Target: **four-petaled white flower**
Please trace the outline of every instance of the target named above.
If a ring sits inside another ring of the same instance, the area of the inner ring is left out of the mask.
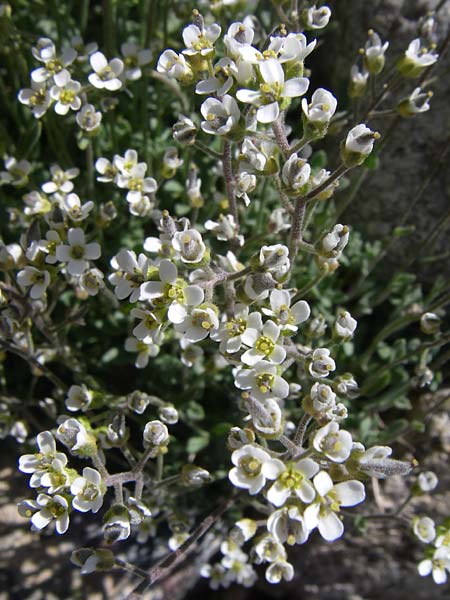
[[[140,49],[136,43],[132,42],[125,42],[120,47],[123,58],[124,68],[123,76],[130,81],[134,81],[138,79],[142,76],[142,71],[140,67],[147,65],[151,61],[152,55],[151,51],[148,49]]]
[[[413,519],[413,531],[417,538],[424,543],[429,544],[435,539],[436,535],[436,530],[434,521],[428,517],[417,518]]]
[[[62,244],[56,247],[56,256],[58,261],[67,263],[67,270],[70,275],[80,275],[90,266],[88,261],[98,259],[101,254],[101,250],[100,245],[96,242],[86,244],[85,239],[85,235],[82,229],[78,228],[70,228],[67,235],[68,244]]]
[[[54,108],[55,112],[60,115],[66,115],[70,110],[78,111],[81,107],[82,102],[78,94],[81,92],[81,84],[77,81],[70,79],[70,75],[68,73],[66,79],[60,79],[59,85],[52,86],[50,93],[51,98],[56,101]]]
[[[284,334],[295,333],[298,331],[298,325],[306,321],[310,315],[310,309],[309,304],[305,301],[301,300],[297,302],[291,307],[291,294],[286,290],[280,290],[276,289],[271,291],[270,296],[270,309],[262,307],[262,312],[266,315],[271,317],[281,327]]]
[[[217,24],[214,23],[205,28],[201,28],[194,24],[189,25],[183,29],[182,35],[186,48],[182,53],[188,56],[192,56],[199,54],[202,56],[209,56],[214,50],[214,44],[221,32],[221,27]]]
[[[83,412],[87,410],[92,402],[93,396],[93,392],[87,388],[85,384],[80,385],[73,385],[69,388],[67,396],[65,403],[68,410],[73,411],[77,411],[82,410]]]
[[[327,541],[333,541],[342,536],[344,529],[342,522],[338,515],[341,506],[347,507],[356,505],[365,499],[365,493],[364,486],[360,481],[352,480],[339,483],[334,485],[330,475],[325,471],[320,471],[314,478],[313,482],[317,493],[315,501],[305,509],[304,516],[306,527],[311,531],[317,526],[322,537]]]
[[[54,521],[56,530],[58,534],[63,534],[67,531],[69,524],[69,506],[67,501],[63,496],[59,495],[50,496],[46,494],[38,494],[36,501],[27,501],[19,506],[19,513],[23,516],[31,517],[32,529],[39,531],[44,528]]]
[[[72,506],[77,510],[81,512],[86,512],[91,511],[94,513],[98,512],[103,503],[103,497],[106,491],[106,486],[103,482],[100,473],[96,470],[89,467],[84,467],[82,476],[76,478],[71,485],[70,489],[71,493],[75,496],[72,501]]]
[[[269,320],[263,326],[261,330],[249,328],[243,333],[241,338],[245,345],[251,347],[240,357],[243,363],[250,366],[254,366],[259,361],[264,359],[276,364],[281,364],[284,360],[286,356],[286,351],[281,345],[277,344],[282,329],[273,321]]]
[[[278,118],[280,111],[279,102],[285,98],[293,98],[301,96],[307,91],[309,84],[309,80],[304,77],[295,77],[285,81],[285,76],[283,68],[278,60],[274,58],[270,58],[258,64],[260,73],[263,83],[261,83],[258,91],[249,89],[239,89],[236,94],[237,99],[245,103],[253,104],[259,107],[256,114],[257,120],[262,123],[271,123]]]
[[[313,446],[316,451],[323,454],[333,462],[342,463],[349,457],[352,449],[352,437],[350,433],[344,430],[339,430],[339,425],[335,422],[330,422],[315,433],[313,440]]]
[[[194,264],[199,262],[204,258],[206,250],[206,246],[203,241],[200,233],[194,229],[187,229],[183,231],[175,233],[175,234],[172,240],[172,245],[176,252],[178,252],[182,262],[189,264]]]
[[[306,504],[310,503],[314,500],[316,493],[310,479],[319,472],[319,466],[315,461],[309,458],[305,458],[297,461],[286,464],[277,459],[273,459],[272,478],[276,480],[267,493],[267,499],[273,504],[278,507],[282,507],[291,496],[296,497]]]
[[[326,348],[318,348],[313,351],[308,368],[311,375],[316,378],[320,378],[327,377],[330,373],[330,372],[335,370],[336,366],[335,361],[331,358],[330,354],[330,350]]]
[[[143,339],[139,340],[133,337],[128,337],[125,342],[125,350],[129,352],[133,352],[137,353],[135,363],[135,367],[140,369],[145,368],[148,364],[150,357],[154,357],[158,355],[160,348],[158,344],[156,344],[151,336],[148,336]]]
[[[269,453],[256,445],[247,444],[233,452],[231,458],[232,462],[235,466],[231,469],[228,475],[231,482],[237,487],[247,489],[250,495],[256,495],[264,486],[267,479],[275,479],[276,477],[278,460],[271,457]]]
[[[267,529],[272,536],[281,544],[287,543],[288,545],[301,544],[305,543],[309,536],[309,531],[306,527],[303,517],[297,505],[290,505],[274,511],[269,517],[267,521]]]
[[[335,323],[335,331],[338,336],[347,339],[352,337],[357,327],[357,321],[351,315],[348,311],[341,311]]]
[[[94,72],[90,74],[88,78],[90,83],[95,87],[99,89],[105,89],[109,91],[115,91],[122,87],[122,81],[118,78],[122,73],[124,66],[123,62],[119,58],[114,58],[109,62],[101,52],[96,52],[90,56],[89,61]]]
[[[214,135],[226,135],[235,128],[239,121],[240,117],[240,111],[236,101],[231,95],[225,95],[222,99],[212,98],[208,98],[201,106],[201,112],[205,120],[201,122],[201,129],[207,133]]]
[[[254,368],[249,369],[245,368],[240,368],[235,375],[235,384],[239,389],[246,390],[251,390],[251,395],[260,400],[264,400],[268,398],[276,398],[285,399],[289,394],[289,385],[285,379],[278,375],[277,366],[265,360],[261,360],[255,364]]]
[[[422,561],[418,564],[418,571],[421,576],[426,576],[431,573],[435,583],[440,585],[446,583],[447,579],[447,572],[450,572],[450,546],[443,546],[436,549],[433,554],[432,558],[426,559]]]
[[[302,109],[307,121],[317,124],[322,124],[329,123],[336,110],[337,104],[336,98],[328,90],[319,87],[313,94],[311,99],[311,103],[309,105],[306,99],[302,99]]]
[[[30,288],[30,297],[35,300],[40,298],[45,295],[48,286],[49,286],[51,279],[49,272],[45,270],[41,270],[31,266],[27,266],[17,274],[17,281],[21,286]]]

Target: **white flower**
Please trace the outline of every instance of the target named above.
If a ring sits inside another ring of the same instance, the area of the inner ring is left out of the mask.
[[[251,390],[251,395],[260,400],[264,400],[268,398],[286,398],[289,394],[289,386],[286,380],[279,376],[276,365],[262,359],[251,369],[242,368],[238,369],[235,375],[235,384],[239,389],[246,390]]]
[[[411,62],[414,66],[423,68],[428,67],[435,63],[438,59],[438,55],[432,51],[430,53],[427,48],[421,47],[421,42],[419,38],[415,38],[409,45],[405,53],[406,58]]]
[[[317,492],[315,501],[305,509],[304,516],[306,526],[310,531],[317,526],[322,537],[327,541],[333,541],[342,536],[344,529],[342,522],[338,515],[341,506],[353,506],[361,502],[365,499],[365,492],[363,484],[356,480],[345,481],[334,485],[332,480],[326,471],[321,471],[313,478],[314,486]]]
[[[286,581],[291,581],[294,576],[294,570],[293,565],[286,561],[276,561],[269,565],[266,571],[265,576],[267,581],[272,584],[277,584],[283,579]]]
[[[295,153],[294,152],[284,164],[282,170],[282,179],[284,183],[289,189],[289,190],[297,195],[304,192],[306,188],[304,187],[308,184],[311,174],[311,168],[309,164]]]
[[[19,459],[19,470],[23,472],[32,474],[30,481],[30,487],[40,487],[42,477],[51,466],[54,460],[57,460],[64,465],[67,464],[67,458],[65,454],[56,451],[56,445],[54,437],[50,431],[45,431],[38,434],[37,439],[38,453],[22,455]]]
[[[205,120],[201,122],[201,129],[207,133],[214,135],[226,135],[238,124],[240,117],[240,111],[236,101],[231,95],[225,95],[222,99],[212,98],[208,98],[201,106],[201,112]]]
[[[305,11],[305,24],[307,29],[321,29],[327,26],[329,22],[331,15],[331,9],[327,6],[321,6],[320,8],[316,8],[316,5],[314,5],[306,10]]]
[[[337,319],[335,323],[335,331],[338,336],[344,338],[352,338],[357,326],[357,321],[352,317],[348,311],[342,311]]]
[[[312,407],[315,412],[317,416],[321,416],[329,411],[334,409],[336,405],[336,395],[331,388],[327,385],[316,382],[312,387],[310,392],[310,396],[312,401]]]
[[[287,543],[288,545],[301,544],[305,543],[309,536],[309,532],[305,525],[303,517],[296,505],[291,505],[274,511],[269,517],[267,521],[267,529],[274,539],[282,544]]]
[[[428,111],[430,107],[429,101],[433,95],[432,91],[422,92],[420,87],[416,87],[408,98],[403,99],[398,105],[397,109],[400,114],[405,117],[409,117]]]
[[[148,49],[140,49],[136,43],[132,42],[124,42],[120,48],[123,56],[124,70],[124,75],[126,79],[133,81],[139,79],[142,75],[142,71],[140,67],[146,65],[151,61],[152,55],[151,51]]]
[[[159,58],[157,65],[157,71],[164,74],[170,78],[185,82],[189,81],[192,77],[192,70],[183,54],[177,54],[174,50],[168,49],[163,52]]]
[[[82,386],[73,385],[69,388],[67,397],[65,401],[66,406],[68,410],[73,411],[80,411],[78,410],[86,411],[89,407],[93,399],[93,392],[87,388],[85,384],[80,385]]]
[[[417,481],[418,486],[421,491],[426,493],[432,491],[437,487],[438,483],[438,478],[434,472],[430,471],[426,471],[419,474]]]
[[[219,323],[215,310],[207,306],[203,308],[201,307],[192,309],[191,313],[186,315],[182,322],[175,324],[175,329],[183,334],[186,340],[193,343],[203,340],[213,331],[218,329]]]
[[[27,266],[17,274],[17,282],[24,287],[30,287],[30,297],[35,300],[44,296],[51,281],[51,278],[49,272],[45,270],[43,271],[31,266]]]
[[[161,321],[156,314],[151,311],[133,308],[130,313],[131,317],[140,319],[140,322],[134,327],[132,332],[134,336],[136,336],[138,340],[143,340],[149,337],[152,339],[155,344],[159,345],[162,341],[162,336],[161,332],[162,326]]]
[[[190,285],[186,286],[184,281],[178,278],[178,271],[176,266],[170,261],[166,259],[161,259],[159,266],[159,275],[160,281],[150,281],[141,285],[140,292],[140,299],[159,303],[163,303],[168,306],[168,312],[167,316],[170,322],[175,324],[183,322],[187,314],[187,307],[194,307],[199,305],[203,302],[204,294],[202,288],[196,285]]]
[[[108,278],[109,282],[115,286],[114,292],[118,299],[122,300],[129,297],[129,301],[133,303],[140,299],[141,292],[140,287],[147,277],[151,262],[149,258],[141,252],[137,258],[135,252],[123,249],[111,260],[111,264],[115,271]]]
[[[356,64],[351,67],[350,73],[349,94],[350,98],[356,98],[362,96],[366,87],[369,77],[369,72],[364,69],[360,72],[358,65]]]
[[[0,171],[0,185],[10,184],[16,187],[24,185],[28,182],[28,175],[31,170],[31,164],[26,160],[17,161],[14,157],[8,156],[4,159],[6,171]]]
[[[84,104],[78,112],[76,116],[76,121],[80,128],[88,132],[91,132],[97,129],[100,125],[102,118],[102,114],[100,111],[96,111],[96,108],[91,104]]]
[[[182,262],[189,264],[197,263],[201,261],[205,255],[206,247],[199,232],[194,229],[187,229],[183,231],[175,233],[172,240],[172,246],[179,254]]]
[[[45,195],[36,191],[34,191],[22,197],[26,205],[23,213],[29,216],[36,215],[40,215],[47,214],[52,209],[52,205],[48,199]]]
[[[32,82],[32,87],[19,90],[18,98],[21,103],[32,108],[33,116],[36,118],[41,118],[46,112],[52,102],[50,92],[47,88],[45,83],[40,83]]]
[[[197,25],[191,24],[183,29],[182,35],[186,48],[182,53],[188,56],[192,56],[199,54],[202,56],[209,56],[214,50],[214,44],[221,32],[221,27],[217,24],[214,23],[206,28],[202,27],[201,30]]]
[[[79,278],[78,283],[79,287],[89,295],[93,296],[97,295],[99,291],[105,287],[104,280],[104,275],[99,269],[95,268],[91,268],[84,272]]]
[[[88,78],[90,83],[96,88],[101,89],[105,89],[109,91],[113,91],[117,90],[122,86],[122,82],[119,78],[123,70],[124,66],[123,62],[119,58],[114,58],[108,62],[105,56],[100,52],[96,52],[89,57],[90,64],[94,72],[90,74]]]
[[[350,152],[363,156],[368,156],[372,151],[374,143],[380,136],[380,134],[371,130],[371,129],[362,123],[352,128],[348,133],[345,142],[345,149]]]
[[[331,258],[339,258],[343,251],[349,240],[349,230],[348,226],[338,224],[333,227],[332,231],[324,236],[321,241],[321,248],[324,256]]]
[[[435,539],[436,535],[435,523],[431,518],[427,517],[420,518],[415,518],[413,521],[413,531],[417,538],[424,543],[429,544]]]
[[[117,177],[117,182],[118,187],[128,189],[127,197],[127,201],[131,203],[139,202],[145,194],[152,194],[156,192],[157,188],[157,184],[155,179],[151,177],[144,177],[148,166],[144,163],[140,163],[129,166],[125,157],[125,160],[115,155],[114,160],[114,164],[121,172]]]
[[[307,121],[317,124],[324,124],[329,123],[336,110],[337,104],[336,98],[328,91],[322,88],[318,88],[312,95],[311,103],[309,105],[305,97],[302,101],[302,109]]]
[[[77,510],[81,512],[86,512],[91,511],[94,513],[98,512],[103,503],[103,497],[106,491],[106,487],[102,480],[100,473],[96,470],[86,466],[83,470],[83,475],[76,478],[71,485],[70,490],[75,497],[72,501],[72,506]]]
[[[97,177],[97,181],[104,182],[111,182],[115,180],[117,176],[118,170],[117,165],[112,163],[107,159],[103,157],[96,160],[95,169],[99,172],[101,176]]]
[[[364,62],[367,69],[370,73],[375,75],[381,72],[385,63],[385,53],[389,45],[389,41],[382,44],[381,39],[377,33],[376,34],[371,28],[368,33],[369,38],[365,45],[364,54]]]
[[[60,81],[59,85],[52,86],[50,93],[51,98],[56,101],[54,108],[55,112],[60,115],[66,115],[69,111],[69,109],[76,111],[80,109],[82,103],[80,98],[78,95],[81,90],[81,84],[77,81],[71,80],[69,74],[66,80]]]
[[[169,438],[169,434],[167,426],[162,422],[158,420],[154,420],[147,423],[144,428],[143,437],[144,445],[160,446],[164,445],[168,442]]]
[[[77,53],[73,48],[69,48],[64,51],[61,57],[57,56],[54,44],[49,38],[39,38],[36,48],[32,48],[33,56],[38,60],[44,63],[45,67],[40,67],[32,71],[31,76],[32,80],[37,83],[43,83],[52,78],[57,86],[63,85],[70,77],[70,73],[66,68],[75,60]]]
[[[249,328],[242,334],[241,338],[244,344],[250,347],[241,357],[242,362],[247,365],[253,366],[261,360],[268,360],[276,364],[281,364],[284,360],[286,356],[286,351],[282,346],[277,344],[277,342],[281,332],[281,328],[272,321],[268,320],[263,326],[261,330],[257,329]]]
[[[94,206],[93,201],[88,201],[82,205],[80,199],[76,193],[71,193],[65,196],[60,206],[61,209],[69,219],[76,223],[80,222],[86,219],[89,215]]]
[[[306,321],[310,315],[310,308],[307,302],[302,300],[298,301],[291,308],[291,294],[286,290],[280,290],[276,289],[271,291],[270,296],[270,309],[262,308],[262,312],[266,315],[271,317],[274,321],[282,327],[283,333],[296,333],[298,330],[298,325]]]
[[[44,193],[49,194],[60,192],[67,194],[73,190],[74,186],[71,180],[77,177],[80,172],[78,168],[71,168],[67,170],[63,170],[59,165],[53,165],[50,167],[51,181],[44,183],[41,187]]]
[[[310,458],[305,458],[285,465],[281,460],[273,459],[275,463],[272,469],[273,479],[276,479],[275,483],[270,487],[267,493],[267,499],[273,504],[278,507],[282,506],[291,496],[297,497],[306,504],[311,503],[314,499],[316,494],[313,486],[310,480],[319,470],[318,464]]]
[[[260,330],[262,327],[262,321],[261,314],[257,312],[253,312],[249,314],[249,307],[241,304],[236,304],[232,317],[221,323],[218,331],[212,332],[211,337],[214,341],[220,341],[219,350],[223,353],[234,353],[240,350],[242,345],[242,334],[249,328]]]
[[[234,61],[227,57],[222,57],[214,66],[213,71],[213,75],[204,80],[199,81],[196,86],[196,93],[200,95],[209,95],[216,94],[219,98],[228,93],[228,92],[233,85],[235,78],[238,82],[243,83],[252,77],[253,73],[253,68],[249,63],[241,62],[237,65]]]
[[[262,246],[259,253],[259,265],[266,270],[274,275],[275,277],[280,278],[288,272],[290,267],[289,252],[287,246],[280,244],[274,244],[276,245]]]
[[[245,46],[249,46],[252,44],[254,37],[254,29],[251,27],[241,22],[234,22],[229,26],[228,30],[223,39],[226,49],[228,55],[237,60],[242,59],[241,49]]]
[[[224,215],[220,214],[217,222],[211,220],[207,220],[204,225],[206,230],[212,231],[218,240],[223,241],[236,240],[241,246],[244,241],[244,237],[237,234],[238,229],[233,215]]]
[[[335,362],[330,355],[330,351],[326,348],[318,348],[313,351],[308,369],[310,373],[313,377],[318,378],[327,377],[331,371],[334,371],[336,367]]]
[[[151,336],[148,336],[143,339],[139,340],[133,337],[128,337],[125,342],[125,350],[129,352],[136,352],[137,356],[135,362],[135,367],[141,369],[147,366],[150,357],[155,357],[159,353],[160,347],[153,340]]]
[[[284,561],[286,558],[286,551],[283,545],[270,535],[265,535],[264,537],[260,538],[253,548],[255,555],[254,563],[259,564],[265,562],[271,562]]]
[[[28,514],[33,508],[36,512],[31,517],[31,522],[34,530],[40,530],[44,528],[53,521],[55,522],[56,530],[58,534],[63,534],[67,531],[69,524],[69,518],[68,514],[69,506],[67,501],[62,495],[49,496],[46,494],[38,494],[36,501],[28,501],[25,512],[19,505],[19,512],[24,516],[31,516]]]
[[[277,476],[273,474],[275,464],[281,461],[271,458],[270,454],[259,447],[250,444],[246,444],[233,452],[231,458],[232,462],[235,466],[230,471],[228,475],[231,482],[237,487],[247,489],[250,495],[256,495],[264,486],[267,479],[273,479]]]
[[[56,247],[56,256],[58,261],[67,263],[67,270],[70,275],[81,275],[89,266],[89,260],[94,260],[99,258],[101,254],[101,249],[99,244],[95,242],[86,244],[83,230],[79,228],[70,228],[67,235],[68,244],[62,244]]]
[[[236,96],[241,102],[253,104],[259,106],[256,114],[258,122],[265,123],[271,123],[278,118],[280,110],[278,101],[287,98],[292,98],[301,96],[307,91],[309,84],[309,79],[302,77],[295,77],[286,81],[283,68],[276,58],[269,58],[258,65],[261,76],[263,80],[258,91],[247,89],[241,89],[237,91]]]
[[[257,182],[256,176],[245,171],[242,171],[237,174],[236,179],[236,194],[238,198],[242,198],[246,207],[250,204],[250,199],[247,193],[251,193],[256,188]]]
[[[313,440],[313,446],[317,452],[321,453],[334,462],[340,463],[345,461],[350,455],[352,448],[352,437],[350,433],[344,430],[339,430],[339,425],[335,422],[330,422],[315,433]]]
[[[82,423],[76,419],[70,418],[62,422],[59,426],[56,432],[56,439],[68,447],[71,453],[77,456],[82,455],[88,450],[95,446],[95,440]]]
[[[447,579],[447,572],[450,572],[450,547],[445,547],[445,546],[436,549],[431,559],[425,559],[418,564],[418,571],[421,576],[426,576],[431,573],[435,583],[440,585],[446,583]]]
[[[436,314],[431,312],[427,312],[421,315],[420,322],[420,327],[423,333],[430,335],[438,333],[440,328],[441,322],[441,318]]]

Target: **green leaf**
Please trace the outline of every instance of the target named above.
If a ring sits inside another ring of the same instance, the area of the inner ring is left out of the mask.
[[[196,421],[201,420],[205,418],[205,412],[203,406],[195,401],[190,401],[185,410],[186,417],[191,420]]]
[[[197,453],[204,448],[209,444],[209,435],[205,432],[201,435],[194,436],[189,438],[186,445],[186,449],[187,453],[191,454],[193,453]]]

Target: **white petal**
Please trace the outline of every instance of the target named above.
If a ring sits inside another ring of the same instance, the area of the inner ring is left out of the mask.
[[[326,471],[321,471],[315,476],[313,481],[315,487],[318,492],[322,497],[326,495],[333,487],[333,482],[331,478]]]
[[[100,71],[106,67],[107,65],[107,61],[105,56],[100,52],[96,52],[90,56],[90,63],[92,67],[96,72]]]
[[[186,308],[181,304],[174,302],[170,306],[168,312],[168,317],[169,321],[175,324],[181,324],[184,320],[186,318],[187,312]]]
[[[195,285],[190,285],[183,289],[185,300],[187,305],[192,306],[197,306],[203,302],[204,298],[204,293],[203,289],[199,286]]]
[[[86,259],[91,260],[95,260],[99,258],[101,254],[101,248],[99,244],[95,242],[94,242],[87,244],[85,248],[85,255]]]
[[[278,507],[282,506],[290,496],[290,489],[284,486],[278,482],[275,482],[270,488],[267,493],[267,499],[273,504]]]
[[[285,470],[285,466],[283,462],[278,459],[273,459],[266,462],[262,465],[261,471],[267,479],[274,480],[278,477],[279,474]]]
[[[339,483],[334,487],[338,500],[342,506],[353,506],[361,502],[365,499],[365,492],[364,485],[360,481],[354,480]]]
[[[301,300],[295,303],[291,308],[291,312],[294,318],[296,324],[302,323],[308,319],[310,315],[311,311],[309,305],[306,301]]]
[[[278,102],[272,102],[272,103],[262,106],[258,109],[257,114],[257,120],[261,123],[272,123],[278,118],[279,114],[279,107]]]
[[[289,79],[285,84],[283,90],[281,94],[282,97],[292,98],[302,96],[307,90],[309,86],[309,79],[302,77]]]
[[[266,60],[259,64],[261,75],[266,83],[284,83],[284,72],[282,67],[278,60],[274,58],[270,58]]]
[[[237,99],[242,102],[252,104],[259,104],[261,97],[261,93],[259,92],[247,89],[239,89],[236,94]]]
[[[83,230],[80,228],[71,228],[68,232],[68,240],[71,246],[72,245],[79,245],[83,246],[85,242],[85,236]]]
[[[335,540],[342,536],[344,530],[344,526],[338,516],[334,512],[330,511],[326,516],[322,516],[319,520],[318,527],[320,533],[325,540],[330,542]]]
[[[176,280],[177,276],[177,268],[171,261],[166,259],[162,259],[159,268],[159,272],[160,278],[162,282],[167,283],[174,284]]]

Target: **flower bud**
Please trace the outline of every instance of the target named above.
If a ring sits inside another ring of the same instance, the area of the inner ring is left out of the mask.
[[[286,187],[287,194],[294,195],[305,194],[307,190],[307,186],[311,175],[311,168],[309,164],[297,154],[293,153],[282,167],[282,180]]]
[[[238,427],[232,427],[228,436],[227,444],[229,449],[232,450],[238,449],[247,444],[251,444],[255,442],[255,433],[251,429],[247,428],[242,429]]]
[[[115,559],[114,555],[110,550],[102,548],[94,549],[96,548],[80,548],[72,552],[70,561],[75,565],[81,567],[81,574],[88,574],[97,571],[107,571],[112,569],[115,563]]]
[[[380,133],[371,131],[365,124],[359,124],[350,130],[345,141],[341,146],[341,157],[344,164],[347,168],[355,167],[363,163],[366,158],[372,152],[374,141],[380,138]]]
[[[159,410],[159,416],[161,420],[165,423],[170,424],[175,424],[178,422],[179,416],[178,412],[173,405],[168,404],[163,406]]]
[[[320,241],[318,250],[320,254],[326,258],[339,258],[343,251],[349,240],[349,227],[341,224],[338,224],[334,226],[333,230],[325,235]]]
[[[150,402],[150,398],[145,392],[135,391],[128,395],[126,399],[128,408],[137,414],[143,414],[148,406]]]
[[[431,335],[438,333],[440,328],[441,320],[439,316],[434,313],[428,312],[422,315],[420,321],[420,325],[422,332],[426,334]]]
[[[92,455],[96,452],[96,440],[94,435],[84,427],[81,422],[76,419],[70,418],[64,421],[58,428],[56,432],[55,437],[68,448],[71,453],[76,456],[85,457]]]
[[[357,98],[361,97],[364,93],[366,88],[369,76],[369,72],[363,70],[361,72],[356,64],[351,67],[350,78],[348,90],[348,94],[350,98]]]
[[[339,315],[335,323],[335,334],[339,337],[346,339],[350,339],[353,335],[357,327],[357,321],[352,317],[348,311],[342,311]]]
[[[429,100],[433,96],[433,92],[430,91],[426,92],[421,92],[421,87],[416,87],[409,97],[400,101],[397,107],[397,112],[402,116],[407,118],[429,110],[430,108]]]
[[[193,121],[184,115],[180,115],[179,119],[173,126],[172,130],[174,139],[181,144],[190,145],[194,144],[196,140],[197,128]]]
[[[188,464],[183,466],[181,476],[181,480],[184,485],[189,486],[197,486],[202,485],[211,481],[211,475],[207,470],[192,464]]]
[[[169,438],[169,433],[166,425],[158,420],[148,422],[145,426],[143,436],[144,446],[163,446],[168,442]]]
[[[379,74],[383,70],[385,63],[385,53],[389,45],[389,41],[382,44],[379,35],[370,29],[368,33],[369,38],[365,45],[364,56],[364,63],[367,70],[370,74],[375,75]]]
[[[433,491],[437,487],[438,483],[438,477],[434,472],[430,471],[426,471],[419,474],[419,475],[413,489],[413,493],[416,495],[420,495],[423,493],[427,493]]]
[[[111,544],[128,538],[131,532],[131,524],[129,512],[125,506],[121,504],[114,504],[104,516],[104,523],[103,532],[106,543]]]

